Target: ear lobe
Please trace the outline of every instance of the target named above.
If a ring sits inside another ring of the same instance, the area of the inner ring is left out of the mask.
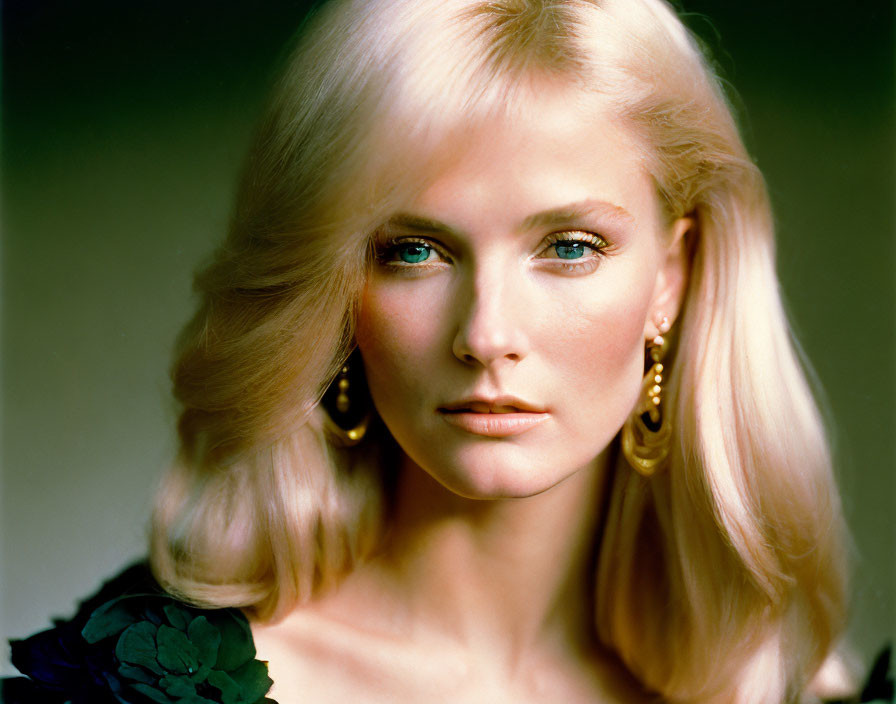
[[[651,339],[660,333],[656,321],[666,317],[670,324],[674,324],[682,305],[689,275],[690,263],[688,252],[688,235],[693,236],[697,222],[691,217],[683,217],[675,220],[671,226],[671,236],[665,249],[658,273],[649,316],[645,324],[645,339]]]

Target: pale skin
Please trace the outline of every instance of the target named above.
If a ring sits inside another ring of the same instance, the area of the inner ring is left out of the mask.
[[[375,407],[403,451],[395,513],[384,548],[334,589],[272,626],[251,623],[259,658],[267,660],[275,685],[269,695],[281,702],[637,702],[653,700],[595,640],[591,601],[593,560],[599,539],[611,444],[641,392],[645,343],[656,335],[663,316],[674,322],[688,277],[684,241],[692,220],[666,220],[631,136],[602,110],[599,100],[556,88],[537,92],[522,115],[486,124],[460,156],[434,175],[418,198],[379,235],[378,256],[365,289],[356,334]],[[487,413],[519,417],[526,429],[510,436],[489,429]]]

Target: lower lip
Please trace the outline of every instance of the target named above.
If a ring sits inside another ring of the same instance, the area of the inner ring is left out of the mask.
[[[506,437],[518,435],[531,429],[548,419],[549,413],[487,413],[465,412],[448,412],[442,411],[441,414],[445,421],[454,426],[473,434],[490,437]]]

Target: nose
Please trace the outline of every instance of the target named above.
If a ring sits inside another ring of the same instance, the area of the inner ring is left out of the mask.
[[[500,272],[484,273],[475,276],[473,281],[458,297],[459,322],[452,346],[453,355],[467,365],[489,368],[506,363],[514,364],[522,360],[527,354],[529,345],[526,324],[525,306],[522,300],[519,282],[515,283]]]

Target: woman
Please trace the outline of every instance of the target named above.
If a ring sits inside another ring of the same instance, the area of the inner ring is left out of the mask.
[[[78,630],[102,660],[100,685],[125,700],[256,700],[267,684],[248,649],[222,666],[221,644],[253,642],[273,681],[277,701],[571,701],[783,702],[803,699],[842,630],[845,604],[842,522],[820,420],[797,359],[777,294],[768,203],[761,176],[746,154],[720,89],[693,40],[661,0],[538,2],[357,2],[326,4],[308,24],[251,151],[228,238],[197,282],[204,302],[181,338],[173,379],[182,411],[180,455],[158,494],[151,549],[152,573],[168,593],[213,612],[187,608],[160,595],[115,601],[117,583],[85,609]]]

